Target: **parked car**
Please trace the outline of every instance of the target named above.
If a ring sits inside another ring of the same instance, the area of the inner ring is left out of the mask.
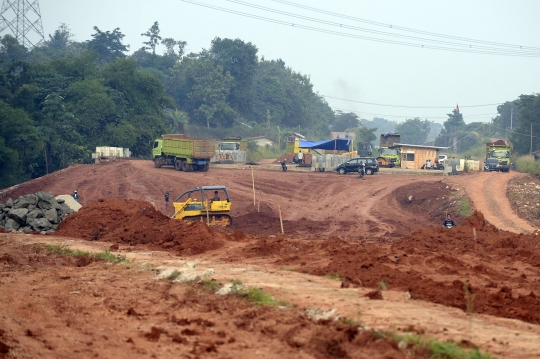
[[[376,158],[358,157],[360,158],[353,158],[348,161],[337,166],[336,171],[340,174],[345,174],[349,172],[357,172],[361,160],[365,165],[365,173],[369,175],[373,175],[374,173],[379,171],[379,165]]]
[[[500,171],[500,169],[499,160],[496,158],[489,158],[485,161],[484,166],[484,171],[490,172],[493,171]]]

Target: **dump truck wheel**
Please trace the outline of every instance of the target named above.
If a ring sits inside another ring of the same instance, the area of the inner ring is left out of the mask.
[[[160,162],[161,162],[159,158],[155,158],[157,159],[154,159],[154,164],[155,168],[160,168],[161,166]]]
[[[174,166],[177,171],[181,171],[182,169],[182,162],[180,160],[176,160]]]
[[[209,165],[207,162],[206,164],[202,166],[201,171],[205,172],[208,171],[209,167]]]
[[[182,170],[186,172],[188,172],[189,171],[188,166],[189,166],[186,160],[185,160],[181,162]]]

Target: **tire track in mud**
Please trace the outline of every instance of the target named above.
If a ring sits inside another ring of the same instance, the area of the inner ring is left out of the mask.
[[[506,194],[507,190],[507,186],[511,178],[525,175],[517,172],[504,173],[492,172],[483,172],[477,174],[468,181],[466,188],[467,193],[474,204],[475,209],[483,213],[486,220],[493,225],[500,229],[516,233],[530,233],[536,229],[526,221],[518,216],[512,209]]]

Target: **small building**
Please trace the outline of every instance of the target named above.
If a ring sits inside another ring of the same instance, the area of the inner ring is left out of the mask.
[[[257,145],[261,147],[270,146],[275,146],[276,144],[276,142],[270,139],[266,136],[257,136],[253,137],[249,140],[256,142]]]
[[[428,158],[433,164],[435,159],[438,159],[439,151],[448,149],[448,147],[441,147],[422,145],[406,144],[398,143],[394,143],[393,146],[388,147],[392,149],[397,149],[400,154],[401,164],[401,168],[408,169],[421,169],[421,167],[425,165]]]

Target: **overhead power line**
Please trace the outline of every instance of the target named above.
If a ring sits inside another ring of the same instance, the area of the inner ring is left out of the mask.
[[[330,108],[337,110],[355,113],[365,115],[381,116],[386,117],[390,117],[410,119],[415,118],[440,119],[448,119],[448,116],[417,116],[419,115],[412,116],[394,115],[375,113],[366,112],[360,111],[341,108],[340,107],[330,106]],[[489,114],[484,114],[470,115],[465,118],[472,118],[481,117],[479,119],[492,119],[488,116],[495,116],[495,114],[487,113]]]
[[[281,25],[293,27],[316,32],[345,37],[371,41],[417,48],[438,50],[476,54],[499,55],[503,56],[524,57],[540,57],[540,53],[531,53],[518,50],[513,52],[509,52],[503,49],[499,50],[494,50],[470,48],[461,48],[414,43],[393,40],[381,38],[371,37],[331,30],[310,26],[303,25],[252,14],[212,5],[191,0],[183,0],[182,1],[199,6],[250,18]]]
[[[225,1],[269,12],[322,24],[346,29],[359,31],[374,34],[396,38],[396,37],[416,41],[429,42],[462,48],[489,50],[512,53],[516,53],[516,50],[524,54],[536,55],[540,54],[540,48],[536,49],[520,49],[515,47],[511,47],[492,44],[479,43],[478,41],[474,41],[474,46],[472,41],[457,40],[463,42],[458,42],[438,39],[436,38],[432,39],[428,38],[408,35],[398,34],[394,32],[389,32],[354,26],[306,16],[266,7],[239,0],[227,0]]]
[[[453,106],[416,106],[400,105],[384,104],[368,102],[361,101],[348,99],[324,95],[320,95],[326,98],[330,98],[350,102],[365,104],[371,105],[388,107],[403,108],[411,108],[434,109],[447,109]],[[483,107],[499,105],[502,103],[494,103],[492,104],[472,105],[468,105],[460,106],[460,108],[464,108]]]
[[[391,29],[420,34],[430,36],[463,41],[475,43],[486,44],[523,50],[531,50],[540,51],[540,47],[534,47],[503,43],[455,36],[420,30],[378,22],[360,18],[328,11],[304,5],[285,0],[272,0],[272,1],[307,10],[332,16],[359,22]]]

